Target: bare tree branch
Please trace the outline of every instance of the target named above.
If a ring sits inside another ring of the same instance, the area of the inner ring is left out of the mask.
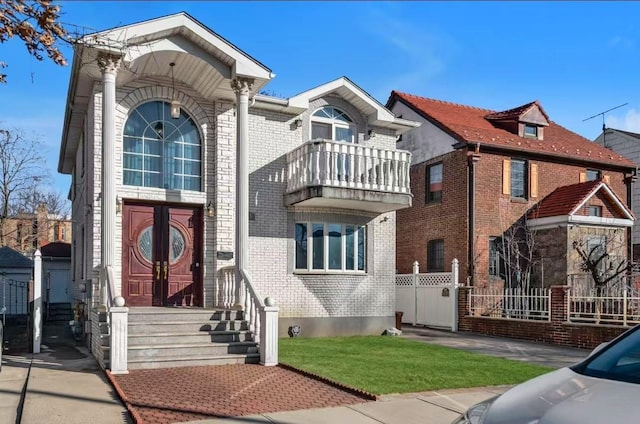
[[[38,60],[43,60],[45,56],[58,65],[66,65],[67,63],[56,42],[67,40],[67,32],[59,21],[60,15],[60,7],[53,4],[53,0],[0,0],[0,44],[16,36],[24,42],[29,53]],[[6,83],[6,74],[0,73],[0,83]],[[7,67],[5,62],[0,61],[0,69]]]

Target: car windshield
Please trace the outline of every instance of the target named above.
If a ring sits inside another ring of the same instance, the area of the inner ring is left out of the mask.
[[[634,330],[625,335],[625,337],[606,347],[601,351],[594,355],[586,361],[573,367],[573,371],[589,376],[622,381],[640,384],[640,331]]]

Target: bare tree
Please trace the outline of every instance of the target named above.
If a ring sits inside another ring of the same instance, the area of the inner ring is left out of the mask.
[[[589,247],[589,242],[583,238],[573,241],[572,245],[574,249],[578,254],[581,260],[580,266],[581,270],[589,273],[593,280],[598,295],[601,295],[602,291],[611,281],[617,281],[620,277],[625,275],[631,269],[632,265],[625,256],[619,255],[612,255],[611,253],[625,248],[619,244],[615,237],[603,235],[600,237],[601,242],[597,243],[593,243]]]
[[[604,299],[609,295],[606,290],[613,283],[624,281],[625,289],[628,284],[625,278],[633,266],[626,256],[626,247],[624,243],[615,229],[603,229],[600,233],[573,241],[572,247],[578,254],[581,261],[579,265],[581,270],[589,273],[593,280],[595,287],[595,305],[596,324],[600,323],[601,316],[612,307],[610,299]],[[626,236],[621,238],[626,240]]]
[[[48,177],[45,171],[43,175],[44,159],[41,155],[41,142],[36,138],[27,138],[20,130],[12,130],[0,129],[0,245],[6,245],[5,234],[5,225],[10,213],[12,201],[30,189],[35,182],[44,182]]]
[[[60,40],[66,40],[67,32],[59,21],[61,8],[50,0],[0,0],[0,44],[16,36],[24,42],[28,52],[38,60],[43,60],[45,55],[58,65],[66,65],[67,62],[56,43]],[[0,73],[0,83],[6,83],[6,74]],[[7,66],[5,62],[0,61],[0,69]]]
[[[64,218],[70,216],[70,204],[64,196],[51,190],[46,186],[35,180],[30,187],[17,194],[15,199],[10,202],[9,209],[9,215],[15,215],[23,213],[29,214],[33,214],[37,213],[39,207],[44,206],[49,214],[60,218]]]

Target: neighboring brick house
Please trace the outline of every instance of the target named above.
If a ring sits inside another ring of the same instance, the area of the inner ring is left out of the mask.
[[[596,143],[614,151],[619,154],[628,158],[638,165],[640,162],[640,134],[628,131],[610,128],[605,128],[603,132],[593,141]],[[636,263],[640,261],[640,220],[637,220],[634,224],[632,232],[633,259]],[[640,184],[636,179],[631,183],[632,209],[636,217],[640,215]]]
[[[411,154],[396,149],[395,138],[420,124],[398,118],[347,78],[340,78],[286,99],[258,95],[273,76],[269,69],[188,15],[182,13],[97,33],[82,40],[74,58],[65,120],[58,171],[73,175],[72,191],[75,249],[72,260],[74,284],[87,286],[87,303],[96,306],[123,300],[132,315],[152,305],[159,316],[167,306],[251,308],[240,285],[228,286],[243,278],[263,297],[271,296],[280,308],[279,332],[285,336],[290,327],[301,326],[304,335],[377,334],[394,325],[395,210],[411,206],[408,175]],[[113,271],[113,287],[107,282],[108,271]],[[92,317],[97,335],[97,314]],[[104,47],[111,44],[122,50]]]
[[[446,102],[393,91],[386,106],[398,116],[422,122],[422,126],[401,136],[396,146],[412,151],[411,186],[414,196],[413,207],[397,212],[397,266],[400,273],[411,272],[412,263],[417,260],[425,271],[448,271],[453,258],[460,260],[460,269],[466,271],[470,283],[481,286],[504,281],[505,274],[502,268],[507,260],[504,240],[511,234],[524,240],[527,233],[537,238],[534,248],[529,250],[532,268],[532,280],[539,282],[546,266],[545,284],[564,284],[568,274],[576,268],[571,254],[574,232],[555,241],[563,247],[553,246],[554,240],[544,235],[549,231],[548,227],[531,225],[542,221],[530,221],[526,215],[535,212],[541,200],[557,198],[552,194],[559,188],[576,184],[587,215],[592,214],[586,221],[580,222],[581,210],[562,209],[553,217],[545,216],[553,225],[567,231],[574,227],[595,228],[599,231],[622,231],[624,244],[634,217],[629,212],[629,186],[635,175],[635,163],[568,130],[550,120],[543,108],[537,101],[509,110],[500,112]],[[598,180],[597,191],[587,191],[592,180]]]
[[[35,250],[51,242],[63,242],[70,243],[72,238],[71,230],[73,225],[70,218],[49,213],[45,205],[40,205],[37,210],[37,213],[21,213],[9,217],[5,220],[4,229],[5,245],[10,247],[23,254],[29,256],[33,254]]]

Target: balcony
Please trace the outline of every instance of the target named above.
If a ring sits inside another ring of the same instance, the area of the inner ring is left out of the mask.
[[[382,213],[410,207],[412,200],[410,189],[409,171],[411,162],[411,153],[401,150],[389,150],[366,147],[351,143],[322,140],[311,140],[287,154],[288,172],[288,183],[284,201],[286,206],[296,206],[346,209]]]

